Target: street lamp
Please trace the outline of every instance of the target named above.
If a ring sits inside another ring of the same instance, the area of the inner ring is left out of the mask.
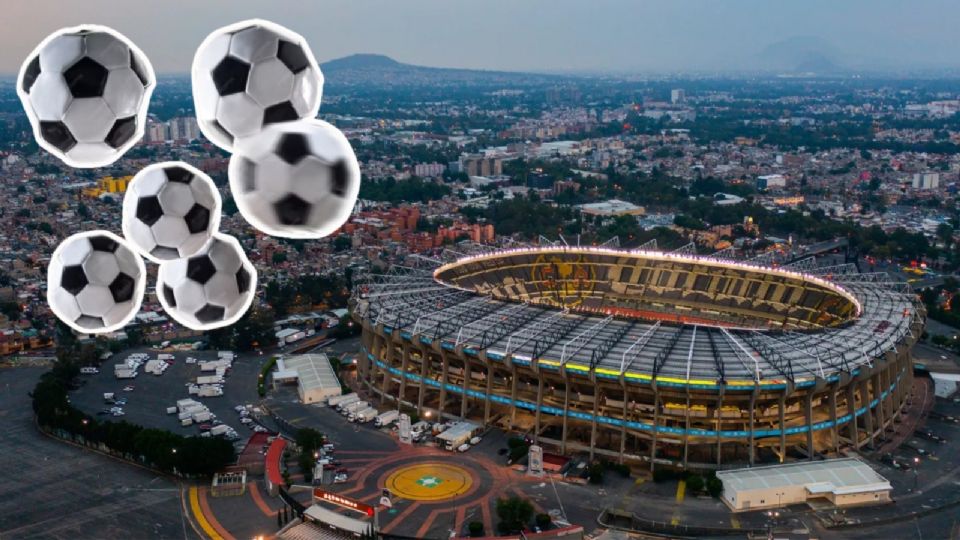
[[[172,448],[171,451],[174,455],[175,454],[177,453],[177,449],[176,448]]]

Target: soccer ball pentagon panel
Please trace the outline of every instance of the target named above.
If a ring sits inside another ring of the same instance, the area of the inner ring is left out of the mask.
[[[29,118],[38,144],[70,166],[84,168],[104,166],[113,163],[142,137],[150,96],[155,85],[155,75],[148,59],[131,41],[110,28],[92,25],[61,29],[50,35],[27,57],[18,75],[17,91]]]
[[[47,280],[47,297],[49,306],[56,316],[73,329],[83,333],[104,333],[120,329],[134,317],[141,305],[146,279],[143,261],[123,239],[107,231],[93,231],[73,235],[64,240],[55,250],[48,265]]]
[[[247,311],[255,295],[257,274],[236,238],[217,232],[202,249],[191,257],[163,262],[159,268],[156,293],[163,308],[174,320],[186,327],[196,330],[208,330],[233,324]]]
[[[238,23],[216,30],[205,39],[196,52],[191,70],[194,104],[199,126],[206,138],[231,153],[236,139],[253,135],[267,125],[316,116],[321,100],[323,77],[315,58],[303,37],[282,26],[266,21],[256,19]]]
[[[361,178],[359,166],[352,148],[343,133],[328,123],[314,119],[271,126],[258,135],[239,141],[228,168],[231,191],[241,213],[252,226],[270,235],[290,238],[313,239],[327,236],[343,225],[352,211],[358,195]]]
[[[192,255],[201,249],[218,229],[221,211],[220,195],[211,179],[201,171],[183,162],[165,162],[148,166],[139,172],[129,185],[124,198],[122,226],[124,236],[140,254],[155,262],[180,258]]]

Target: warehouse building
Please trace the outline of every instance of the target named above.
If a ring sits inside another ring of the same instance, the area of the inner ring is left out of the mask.
[[[296,383],[298,387],[298,394],[302,403],[307,404],[319,402],[341,394],[342,388],[326,354],[312,354],[295,355],[277,359],[277,369],[273,375],[274,384]]]
[[[857,458],[843,458],[812,462],[805,462],[716,472],[723,485],[723,501],[735,512],[780,507],[795,504],[826,502],[839,507],[885,503],[890,502],[891,484],[867,464]]]

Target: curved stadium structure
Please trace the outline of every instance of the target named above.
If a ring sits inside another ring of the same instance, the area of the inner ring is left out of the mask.
[[[715,467],[732,462],[785,461],[871,444],[902,410],[913,380],[910,349],[924,327],[924,310],[906,284],[892,282],[887,274],[860,274],[852,264],[818,268],[812,258],[777,268],[756,262],[699,256],[691,253],[559,245],[553,244],[443,257],[451,262],[427,260],[427,268],[405,268],[369,279],[355,288],[353,317],[363,325],[363,357],[359,367],[362,381],[385,401],[400,401],[414,410],[470,419],[524,433],[559,452],[582,451],[611,458],[687,467]]]

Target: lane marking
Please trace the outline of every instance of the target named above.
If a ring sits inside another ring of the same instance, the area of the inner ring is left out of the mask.
[[[213,527],[207,519],[200,507],[199,503],[198,490],[196,486],[191,486],[189,489],[189,500],[192,512],[198,524],[206,535],[212,540],[223,540],[223,538]]]
[[[686,483],[685,480],[679,480],[676,493],[676,501],[681,504],[684,500]]]

